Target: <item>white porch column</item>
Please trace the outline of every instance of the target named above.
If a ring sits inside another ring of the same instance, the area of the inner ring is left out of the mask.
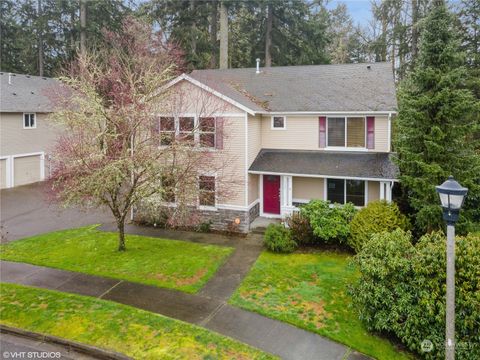
[[[288,216],[292,213],[293,209],[293,199],[292,176],[281,176],[281,189],[280,193],[281,207],[281,213],[282,217]]]
[[[392,200],[392,190],[393,182],[389,182],[384,181],[380,182],[380,200],[386,200],[387,202],[391,202]]]

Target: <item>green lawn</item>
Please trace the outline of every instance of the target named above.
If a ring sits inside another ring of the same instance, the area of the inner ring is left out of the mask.
[[[117,252],[117,234],[98,231],[95,225],[81,228],[48,233],[12,242],[1,246],[0,259],[21,262],[125,280],[163,287],[176,289],[191,293],[197,292],[209,279],[232,252],[234,248],[197,244],[188,242],[154,238],[132,235],[126,235],[127,252]]]
[[[152,313],[116,303],[87,297],[28,287],[9,284],[1,284],[0,313],[0,323],[32,331],[56,336],[123,353],[136,359],[273,359],[274,357],[246,345],[193,325]]]
[[[357,275],[355,269],[349,264],[349,255],[330,252],[319,252],[302,254],[298,253],[283,255],[263,252],[250,272],[230,300],[231,304],[286,322],[330,338],[347,345],[354,349],[379,359],[410,359],[409,355],[398,351],[393,344],[386,339],[375,336],[369,333],[360,322],[351,306],[351,300],[347,292],[348,286],[353,283]]]

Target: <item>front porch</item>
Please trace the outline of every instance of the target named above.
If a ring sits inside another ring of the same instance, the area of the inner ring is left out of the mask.
[[[301,204],[305,204],[314,199],[325,200],[342,204],[349,202],[360,208],[373,201],[380,200],[385,200],[389,202],[392,200],[392,188],[395,181],[383,179],[381,181],[367,178],[339,177],[320,177],[304,175],[299,176],[280,174],[264,173],[266,174],[257,174],[259,187],[258,191],[260,204],[260,216],[264,218],[284,218],[296,211]]]

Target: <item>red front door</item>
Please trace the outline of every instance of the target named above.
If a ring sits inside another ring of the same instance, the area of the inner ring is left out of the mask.
[[[280,214],[280,176],[268,175],[263,175],[263,209],[264,213],[275,214]]]

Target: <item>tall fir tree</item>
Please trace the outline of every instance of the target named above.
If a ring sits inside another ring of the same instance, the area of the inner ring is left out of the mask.
[[[434,187],[443,182],[449,175],[453,175],[462,185],[470,189],[458,227],[459,232],[467,232],[472,224],[480,220],[480,155],[477,151],[479,141],[472,135],[479,127],[477,113],[480,109],[480,104],[467,85],[468,73],[465,64],[465,53],[461,51],[459,32],[455,26],[453,17],[442,0],[435,0],[423,26],[415,69],[399,88],[399,112],[395,142],[402,182],[408,202],[413,210],[413,217],[417,230],[423,232],[441,228],[443,224],[439,200]]]

